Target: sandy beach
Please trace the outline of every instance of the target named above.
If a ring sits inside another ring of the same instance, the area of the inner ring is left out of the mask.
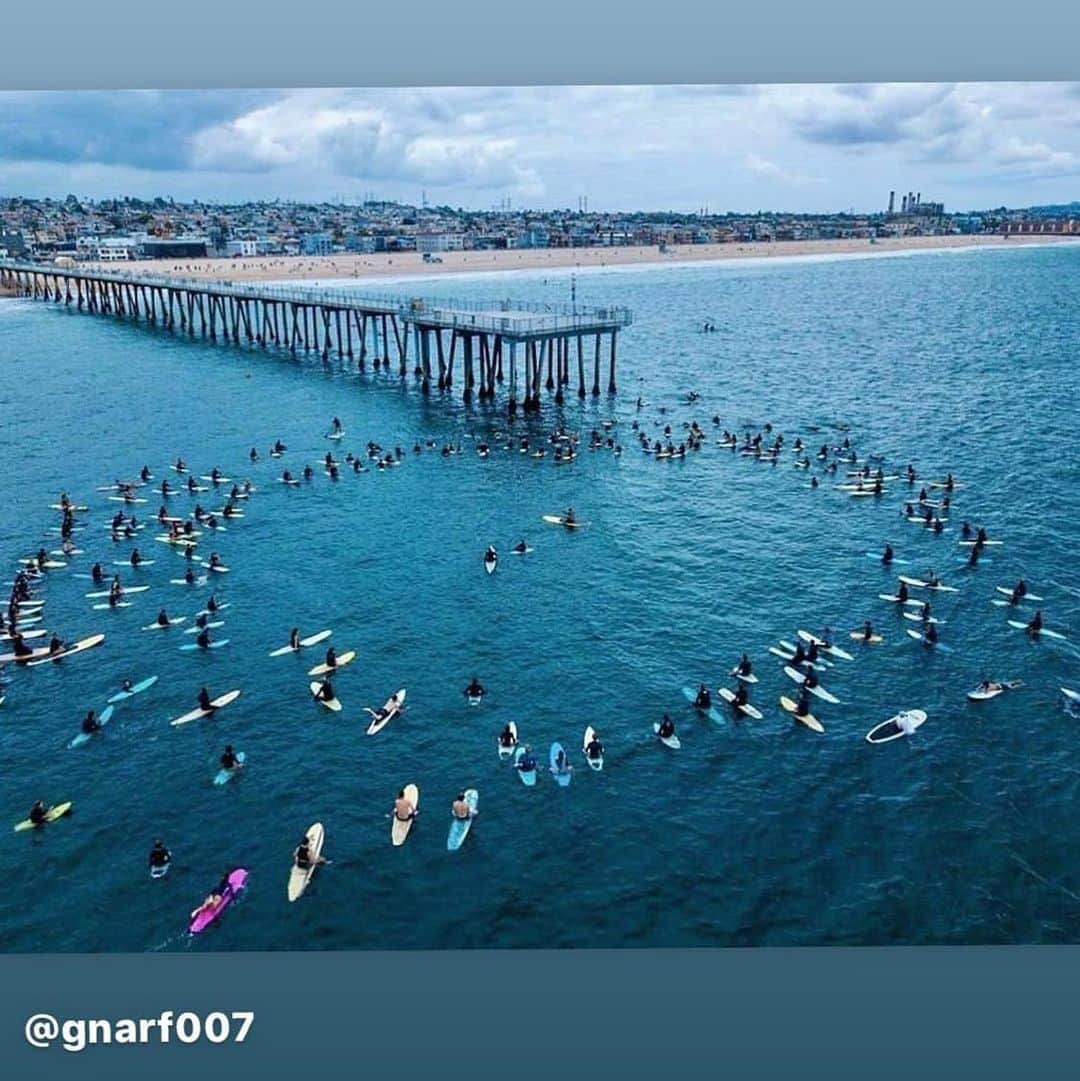
[[[986,248],[1076,241],[1076,237],[1041,235],[1004,237],[1003,236],[938,236],[880,239],[872,244],[866,240],[821,240],[670,246],[662,253],[657,246],[442,252],[438,256],[442,263],[424,262],[422,255],[414,252],[378,254],[244,258],[218,258],[195,261],[152,260],[122,263],[122,269],[129,271],[141,269],[212,279],[247,280],[301,280],[366,278],[528,270],[610,267],[705,262],[733,259],[869,253],[970,248]],[[88,264],[114,270],[118,264]]]

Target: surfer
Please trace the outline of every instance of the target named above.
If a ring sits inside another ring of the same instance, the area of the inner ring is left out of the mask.
[[[475,675],[468,686],[464,689],[463,694],[471,700],[478,700],[486,694],[486,689],[480,683]]]
[[[81,724],[81,731],[87,735],[91,735],[102,729],[102,726],[95,711],[92,709],[88,711]]]
[[[900,582],[898,586],[896,595],[898,603],[904,604],[909,598],[909,592],[906,583]]]
[[[216,888],[206,897],[201,905],[191,913],[191,918],[195,920],[200,914],[214,912],[221,904],[226,893],[232,889],[228,879],[228,873],[222,877]]]
[[[870,620],[865,620],[862,630],[862,640],[865,642],[871,642],[874,636],[873,626]]]
[[[253,463],[259,461],[259,457],[256,447],[251,447],[249,454],[249,461]]]
[[[330,679],[326,676],[321,682],[318,690],[315,695],[320,701],[327,702],[333,701],[336,696]]]
[[[498,740],[500,747],[509,748],[515,746],[517,739],[508,722],[498,736]]]
[[[335,669],[338,664],[337,656],[335,646],[330,646],[325,655],[325,666],[330,669]]]
[[[752,673],[752,662],[744,651],[735,669],[733,674],[744,677],[749,677]]]
[[[564,513],[563,520],[563,524],[567,526],[572,526],[576,524],[577,520],[573,507],[568,507]]]
[[[675,735],[675,726],[669,715],[666,712],[662,717],[657,733],[661,740],[669,739]]]
[[[936,645],[938,641],[938,632],[936,626],[933,624],[927,624],[924,634],[924,639],[928,645]]]
[[[199,708],[203,710],[212,712],[214,708],[207,690],[204,685],[200,690],[198,694],[198,700]]]
[[[404,790],[400,790],[395,800],[393,813],[396,820],[402,822],[407,822],[415,818],[418,812],[413,803],[405,797]]]
[[[207,609],[211,614],[217,612],[219,605],[215,597],[212,593],[206,603]]]
[[[529,773],[535,771],[536,767],[536,761],[529,745],[525,745],[521,754],[516,764],[516,767],[520,773]]]
[[[734,708],[739,709],[748,704],[749,695],[745,684],[740,684],[735,691],[731,703]]]
[[[890,543],[886,543],[881,559],[882,565],[887,566],[892,564],[894,557],[894,551]]]
[[[201,649],[209,649],[211,645],[211,638],[210,631],[204,628],[196,637],[196,645]]]
[[[707,711],[712,707],[711,695],[705,684],[701,684],[699,688],[693,704],[698,710]]]
[[[91,578],[95,585],[101,585],[104,581],[104,574],[103,569],[100,563],[95,563],[91,569]]]
[[[184,580],[185,584],[192,585],[197,581],[192,567],[188,566],[185,572]]]
[[[567,761],[566,755],[564,750],[560,749],[556,754],[555,763],[555,771],[560,774],[570,772],[571,768]]]
[[[164,845],[162,841],[159,839],[154,842],[148,858],[148,865],[151,870],[166,867],[171,861],[171,853]]]
[[[603,757],[604,749],[597,733],[594,730],[593,737],[585,747],[585,755],[591,760],[597,760]]]
[[[293,627],[290,632],[289,637],[289,646],[293,651],[298,650],[301,648],[299,631],[297,627]]]
[[[225,746],[225,748],[220,760],[221,768],[230,772],[237,768],[239,764],[238,758],[231,744]]]
[[[41,800],[36,800],[30,811],[28,817],[34,826],[39,826],[45,823],[47,816],[47,809]]]
[[[1037,637],[1043,628],[1043,619],[1041,610],[1037,610],[1025,629],[1032,637]]]
[[[1014,587],[1010,596],[1010,605],[1014,606],[1020,603],[1027,593],[1027,589],[1026,582],[1021,578]]]
[[[800,692],[796,705],[795,711],[795,716],[801,718],[806,717],[809,713],[809,693],[805,685]]]
[[[130,693],[132,689],[133,684],[131,680],[126,678],[122,681],[121,686],[121,691],[126,693]]]
[[[489,545],[484,555],[484,562],[486,566],[494,564],[497,560],[497,552],[493,546]]]
[[[156,622],[157,626],[162,627],[168,627],[170,624],[170,619],[167,613],[166,609],[162,608],[157,615]]]
[[[342,432],[342,424],[339,418],[335,416],[332,420],[332,431],[337,434]]]
[[[469,805],[466,801],[464,792],[460,792],[452,804],[451,811],[454,818],[458,820],[467,820],[471,817],[473,813]]]
[[[519,554],[525,554],[528,550],[525,540],[522,539],[514,546],[513,551]]]

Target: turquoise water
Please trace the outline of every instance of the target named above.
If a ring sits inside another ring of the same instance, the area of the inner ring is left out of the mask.
[[[507,430],[503,411],[417,393],[412,381],[244,348],[218,347],[19,300],[0,301],[0,409],[6,470],[0,541],[6,565],[40,546],[60,489],[92,507],[82,555],[47,582],[47,625],[72,638],[104,630],[105,646],[58,666],[11,672],[0,714],[0,803],[14,824],[36,799],[76,801],[73,816],[36,834],[0,832],[7,881],[0,939],[6,951],[1067,942],[1079,941],[1080,719],[1064,709],[1058,687],[1080,684],[1080,577],[1072,557],[1080,511],[1075,425],[1080,247],[578,273],[579,302],[630,305],[636,321],[620,342],[620,393],[516,421],[512,432],[540,438],[557,421],[583,432],[610,418],[626,453],[582,451],[571,466],[499,450],[479,460],[471,439]],[[142,534],[148,591],[122,612],[93,612],[74,571],[127,555],[103,527],[114,507],[94,487],[149,463],[159,481],[175,456],[256,483],[246,518],[211,540],[232,571],[218,580],[229,646],[205,656],[179,652],[184,635],[141,632],[160,607],[191,617],[207,595],[167,584],[184,569],[179,555]],[[697,420],[711,432],[714,413],[730,428],[765,425],[813,445],[842,439],[929,476],[958,475],[950,532],[936,538],[901,520],[902,485],[879,501],[850,499],[789,465],[762,466],[709,443],[684,461],[657,462],[639,452],[632,427]],[[871,617],[887,640],[821,675],[842,705],[814,702],[825,736],[793,725],[776,700],[793,688],[766,647],[800,628],[853,628]],[[931,566],[961,591],[934,601],[951,654],[930,655],[902,633],[910,625],[876,597],[895,581],[863,555],[889,539],[917,573]],[[271,478],[327,452],[322,434],[335,413],[348,429],[338,457],[371,441],[407,451],[403,467],[286,489]],[[695,716],[679,689],[705,679],[715,686],[745,649],[762,677],[751,693],[765,719],[717,724]],[[360,655],[335,683],[345,709],[334,716],[308,698],[306,673],[323,649],[270,660],[294,623]],[[427,295],[569,300],[568,274],[417,281],[401,288]],[[545,773],[527,790],[495,755],[495,734],[511,719],[545,762],[551,740],[568,747],[577,770],[567,790]],[[1022,573],[1066,642],[1029,642],[989,599]],[[232,865],[253,871],[244,901],[194,945],[186,937],[187,914]],[[313,820],[326,824],[328,865],[297,905],[284,898],[293,845]],[[158,674],[157,686],[118,707],[102,738],[67,749],[87,708],[102,708],[121,680]],[[962,570],[955,528],[964,517],[1006,540],[988,565]],[[461,852],[446,853],[449,802],[465,787],[478,788],[480,814]],[[418,783],[421,814],[404,848],[390,847],[388,811],[398,788]],[[863,735],[900,708],[923,707],[930,719],[913,738],[875,747]],[[202,685],[244,694],[214,720],[172,729]],[[373,739],[362,711],[406,686],[408,711]],[[991,703],[968,704],[963,695],[983,675],[1026,683]],[[247,753],[246,771],[224,787],[211,783],[225,742]],[[607,748],[604,772],[590,773],[579,753],[585,725],[596,726]],[[160,835],[176,860],[163,882],[148,880],[145,853]],[[682,750],[659,747],[650,726],[666,710],[677,722]],[[572,534],[540,521],[571,503],[589,528]],[[462,443],[463,455],[413,454],[415,440]],[[490,693],[470,710],[460,691],[475,673]],[[480,563],[489,542],[502,556],[490,578]],[[276,437],[290,446],[281,464],[264,454]],[[523,535],[536,551],[521,559],[508,550]]]

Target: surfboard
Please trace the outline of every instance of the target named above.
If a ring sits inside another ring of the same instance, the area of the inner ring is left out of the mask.
[[[556,741],[551,744],[549,751],[549,769],[559,785],[563,787],[568,787],[572,779],[572,768],[561,744]],[[563,768],[559,769],[557,762],[560,753],[563,758]]]
[[[821,652],[847,660],[854,660],[853,655],[840,647],[833,645],[827,645],[824,640],[804,630],[800,630],[796,633],[804,642],[816,644]]]
[[[59,569],[67,566],[66,562],[55,559],[49,559],[39,562],[35,559],[29,558],[25,558],[18,561],[23,565],[36,568],[40,570],[49,569]]]
[[[419,799],[419,790],[417,785],[410,783],[403,788],[403,796],[412,806],[414,815],[404,821],[400,820],[395,813],[391,814],[392,821],[391,832],[392,845],[398,847],[404,844],[412,828],[415,814],[418,809]]]
[[[209,621],[201,626],[197,624],[185,629],[183,633],[186,635],[198,634],[201,630],[208,629],[214,629],[219,628],[225,625],[225,620],[219,620],[215,621]]]
[[[694,689],[688,686],[683,686],[682,691],[683,695],[698,712],[709,717],[710,720],[722,724],[726,723],[724,717],[711,705],[707,711],[696,705],[697,693]]]
[[[213,783],[218,786],[224,785],[235,775],[242,769],[246,760],[245,752],[241,751],[236,753],[236,759],[237,765],[231,769],[227,769],[223,767],[216,773]]]
[[[806,687],[808,692],[825,701],[831,704],[838,704],[840,700],[820,686]],[[790,666],[785,666],[784,671],[787,676],[800,686],[805,684],[806,680],[806,676]]]
[[[309,676],[319,676],[338,671],[352,662],[357,655],[355,650],[349,650],[337,656],[336,665],[331,666],[324,663],[317,665],[308,671]]]
[[[534,548],[527,546],[524,549],[514,548],[510,550],[512,554],[516,554],[520,555],[529,554],[533,552]]]
[[[1080,703],[1080,692],[1062,686],[1061,691],[1066,698],[1070,701]]]
[[[49,633],[46,629],[21,630],[21,628],[27,624],[32,624],[39,621],[31,619],[29,620],[20,620],[18,632],[24,640],[40,638]],[[0,634],[0,641],[14,641],[13,635],[7,632]]]
[[[535,766],[531,769],[523,771],[520,767],[520,763],[522,759],[526,754],[526,748],[518,744],[514,751],[513,763],[519,777],[524,785],[528,787],[532,787],[536,784],[537,776],[537,770]]]
[[[372,720],[367,730],[369,736],[376,734],[384,728],[401,712],[406,698],[406,690],[403,688],[387,699],[382,708],[383,716],[379,717],[375,712],[365,706],[365,711],[372,715]]]
[[[178,648],[182,651],[189,652],[199,650],[214,650],[222,648],[229,643],[230,639],[221,639],[212,641],[206,646],[200,646],[197,642],[182,645]]]
[[[153,879],[159,879],[164,877],[168,872],[171,865],[171,861],[161,866],[150,867],[150,877]]]
[[[340,712],[342,708],[341,702],[336,696],[329,700],[325,700],[319,697],[319,693],[322,685],[319,681],[309,682],[309,690],[316,701],[332,712]]]
[[[158,681],[159,676],[155,675],[135,683],[129,690],[121,690],[106,700],[108,704],[115,704],[134,696],[148,689]]]
[[[232,478],[221,475],[216,477],[212,475],[200,475],[200,479],[216,484],[226,484],[232,482]]]
[[[452,818],[447,837],[447,851],[457,851],[461,847],[471,829],[472,823],[477,813],[478,801],[478,792],[474,789],[467,789],[464,793],[464,801],[469,807],[469,817],[465,819]]]
[[[242,692],[238,689],[234,689],[210,700],[212,708],[208,710],[199,707],[171,721],[171,726],[180,726],[209,716],[237,699]]]
[[[1022,687],[1022,681],[1017,680],[993,682],[989,689],[983,689],[981,684],[976,686],[973,690],[969,691],[966,696],[969,701],[985,701],[998,697],[1006,691]]]
[[[679,749],[681,746],[681,742],[676,734],[666,737],[660,737],[660,724],[654,721],[653,728],[654,732],[663,744],[671,749]]]
[[[864,644],[880,644],[883,640],[883,636],[875,632],[871,634],[869,638],[865,637],[864,631],[849,631],[851,639]]]
[[[562,526],[566,528],[580,528],[587,524],[579,521],[569,522],[563,517],[554,515],[543,515],[542,518],[545,522]]]
[[[50,807],[46,812],[45,819],[45,823],[51,823],[68,814],[71,810],[73,806],[73,802],[67,801]],[[28,818],[15,825],[14,831],[19,832],[35,828],[35,824]]]
[[[321,642],[330,637],[333,633],[331,629],[326,629],[315,634],[299,639],[299,643],[300,647],[305,648],[312,646]],[[286,645],[270,652],[269,656],[274,657],[285,655],[297,651],[290,645]]]
[[[899,575],[897,579],[910,587],[919,588],[924,588],[928,586],[927,581],[912,577],[903,575]]]
[[[782,708],[793,715],[797,721],[814,731],[820,733],[824,733],[824,727],[818,719],[809,713],[800,716],[797,711],[798,707],[797,703],[793,700],[786,696],[781,696],[779,701]]]
[[[149,585],[132,586],[122,587],[122,595],[139,593],[147,591],[151,588]],[[108,589],[103,591],[98,591],[85,594],[87,599],[92,599],[107,598],[111,595]]]
[[[200,565],[205,569],[214,573],[229,573],[230,568],[221,564],[212,565],[208,562],[204,562]]]
[[[952,652],[952,648],[940,642],[934,643],[927,641],[923,634],[913,629],[906,629],[905,633],[914,640],[921,642],[927,648],[941,651],[942,652]]]
[[[489,574],[493,574],[497,566],[497,557],[488,558],[485,555],[484,564],[485,571]]]
[[[41,647],[32,649],[30,653],[20,656],[13,652],[4,654],[0,654],[0,663],[14,662],[18,663],[33,664],[33,658],[41,658],[49,653],[48,647]]]
[[[1044,600],[1044,597],[1030,593],[1026,593],[1022,599],[1021,597],[1021,602],[1025,601],[1038,602]],[[1011,598],[1013,593],[1012,589],[1002,586],[995,586],[997,592],[1007,597]]]
[[[910,565],[910,561],[908,560],[894,557],[890,562],[885,562],[882,557],[882,553],[878,553],[867,551],[865,554],[866,558],[878,563],[886,568],[893,566]]]
[[[1001,540],[994,540],[988,539],[982,542],[983,547],[992,546],[1001,546],[1005,543]],[[969,540],[963,539],[957,542],[962,546],[973,547],[978,543],[976,540]]]
[[[172,626],[185,622],[187,617],[170,617],[167,624],[161,624],[156,621],[141,628],[148,631],[153,630],[165,630]]]
[[[98,646],[104,641],[105,635],[99,633],[80,640],[69,646],[60,652],[29,661],[28,666],[32,667],[48,663],[52,663]]]
[[[758,676],[752,673],[746,674],[740,673],[737,665],[736,667],[731,670],[730,675],[739,680],[748,684],[754,684],[759,682]]]
[[[603,767],[604,757],[602,753],[595,758],[590,757],[588,753],[589,744],[598,736],[592,726],[587,726],[583,736],[582,751],[591,769],[595,771],[602,771]]]
[[[245,887],[249,872],[243,868],[235,868],[228,876],[226,888],[219,901],[212,909],[204,910],[200,907],[193,916],[188,932],[193,935],[200,933],[217,920],[224,910],[232,903]]]
[[[89,742],[92,738],[92,734],[81,731],[69,742],[69,748],[74,748],[82,746]],[[114,705],[107,705],[98,718],[99,723],[103,729],[112,717],[114,710]]]
[[[513,755],[517,742],[518,730],[515,722],[511,721],[508,725],[513,742],[508,745],[502,744],[497,736],[497,748],[499,759],[505,759]]]
[[[133,563],[129,560],[114,560],[112,565],[128,568],[132,570],[138,570],[145,567],[154,565],[155,560],[150,559],[148,560],[143,560],[138,563]]]
[[[1029,632],[1032,637],[1044,636],[1052,639],[1065,640],[1066,636],[1058,632],[1043,627],[1039,632]],[[1028,631],[1028,624],[1022,621],[1010,620],[1007,623],[1014,628]],[[31,662],[32,664],[41,662]]]
[[[911,734],[905,729],[915,730],[927,721],[927,715],[924,711],[916,709],[902,712],[876,726],[867,733],[866,740],[871,743],[885,743]],[[901,721],[905,721],[905,727],[901,727]]]

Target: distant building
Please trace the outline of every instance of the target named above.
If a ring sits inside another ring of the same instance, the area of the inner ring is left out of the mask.
[[[430,253],[462,250],[464,246],[464,239],[462,234],[438,233],[425,233],[415,235],[415,250],[422,253],[426,252]]]
[[[302,255],[317,256],[323,256],[331,254],[333,250],[333,242],[331,234],[327,232],[316,232],[303,235],[300,239],[300,251]]]
[[[147,238],[140,240],[137,246],[137,254],[143,258],[205,258],[208,253],[208,239],[204,236],[181,236],[168,238]]]

